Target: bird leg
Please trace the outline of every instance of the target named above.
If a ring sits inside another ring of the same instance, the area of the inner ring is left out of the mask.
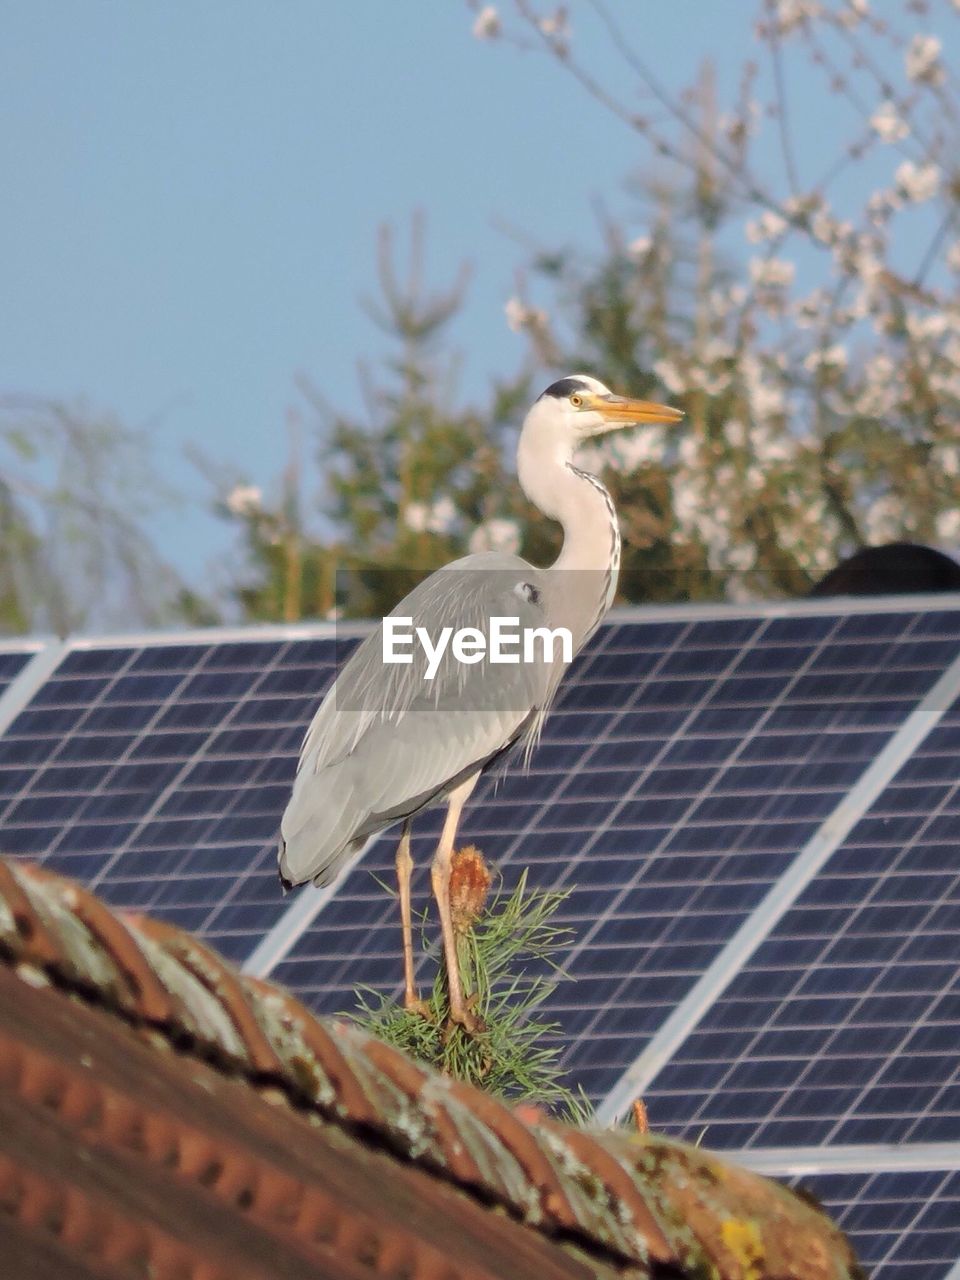
[[[450,901],[450,886],[452,858],[458,824],[463,807],[475,787],[479,773],[462,783],[449,794],[448,810],[431,870],[432,885],[440,916],[447,976],[449,1000],[449,1020],[472,1032],[478,1029],[478,1022],[466,1006],[463,995],[455,933],[453,928]]]
[[[411,825],[409,820],[404,822],[396,856],[396,865],[401,911],[403,947],[404,981],[405,985],[404,1004],[405,1009],[428,1016],[427,1007],[417,994],[414,981],[414,971],[412,937],[411,893],[410,888],[413,862],[410,850],[411,836]]]

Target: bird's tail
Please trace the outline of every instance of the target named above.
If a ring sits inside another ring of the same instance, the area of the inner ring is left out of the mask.
[[[353,852],[357,827],[366,815],[357,808],[355,787],[341,768],[333,768],[305,777],[301,772],[282,819],[278,850],[278,869],[281,882],[286,890],[310,880],[319,885],[330,882]]]

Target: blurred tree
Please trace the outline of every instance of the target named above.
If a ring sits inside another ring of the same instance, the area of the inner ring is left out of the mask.
[[[507,323],[528,339],[528,357],[514,379],[493,386],[484,404],[465,410],[456,406],[449,326],[462,301],[465,278],[433,295],[422,284],[422,224],[415,229],[410,281],[398,283],[390,236],[380,242],[381,322],[400,352],[377,377],[366,376],[367,420],[334,413],[306,388],[324,443],[319,463],[327,478],[321,524],[309,536],[286,516],[285,502],[238,512],[252,555],[237,598],[257,600],[260,617],[384,613],[418,575],[468,551],[496,545],[547,563],[559,535],[524,503],[513,474],[512,441],[531,394],[557,374],[587,370],[616,388],[678,404],[688,413],[680,429],[647,428],[612,437],[587,455],[614,493],[626,537],[619,598],[632,602],[800,593],[857,546],[894,540],[960,544],[960,174],[954,157],[960,90],[932,24],[948,0],[905,3],[899,26],[872,14],[867,0],[762,0],[755,28],[758,57],[745,65],[732,103],[720,104],[709,66],[684,93],[662,85],[601,0],[573,9],[513,0],[498,6],[470,0],[477,39],[542,52],[638,139],[645,180],[631,183],[632,203],[616,218],[601,210],[598,252],[540,251],[506,305]],[[836,129],[802,146],[788,88],[801,61],[830,100]],[[619,100],[578,51],[571,15],[598,24],[635,85]],[[336,566],[358,571],[345,592],[333,587]]]
[[[107,415],[41,398],[9,395],[0,398],[0,633],[97,631],[216,621],[216,610],[188,589],[156,552],[143,522],[165,497],[149,464],[145,439]]]

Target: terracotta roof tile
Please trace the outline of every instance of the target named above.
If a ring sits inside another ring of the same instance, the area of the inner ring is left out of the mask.
[[[0,950],[22,978],[37,985],[47,981],[109,1011],[162,1048],[174,1046],[292,1105],[481,1198],[549,1237],[570,1239],[641,1270],[752,1280],[768,1275],[799,1280],[839,1280],[859,1274],[848,1244],[824,1217],[780,1186],[729,1166],[708,1153],[653,1136],[579,1131],[553,1122],[528,1107],[513,1110],[474,1089],[439,1076],[343,1022],[318,1020],[287,992],[240,974],[203,944],[174,927],[140,917],[118,917],[80,887],[36,867],[0,862]],[[82,1128],[96,1127],[104,1142],[143,1154],[156,1165],[175,1164],[185,1178],[215,1182],[219,1196],[253,1205],[263,1221],[284,1220],[292,1231],[322,1233],[331,1210],[298,1181],[211,1137],[179,1131],[171,1121],[35,1055],[26,1078],[13,1050],[0,1055],[0,1089],[14,1089],[37,1106],[53,1098],[61,1119]],[[59,1197],[41,1178],[10,1167],[0,1162],[0,1204],[16,1198],[21,1220],[50,1213],[61,1218],[60,1242],[103,1235],[121,1252],[168,1259],[170,1276],[177,1274],[176,1241],[147,1224],[104,1232],[111,1207],[77,1191]],[[379,1250],[378,1274],[414,1275],[399,1256],[383,1271]],[[353,1254],[365,1248],[359,1237],[349,1246]]]

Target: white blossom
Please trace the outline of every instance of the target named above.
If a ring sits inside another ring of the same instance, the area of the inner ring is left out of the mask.
[[[900,115],[893,101],[888,99],[883,101],[870,119],[870,124],[883,142],[890,143],[897,142],[908,136],[910,130],[908,124]]]
[[[517,554],[521,544],[521,529],[515,520],[503,518],[491,518],[475,528],[471,534],[468,545],[471,553],[496,552],[507,554]]]
[[[915,202],[921,202],[932,198],[939,190],[941,174],[939,167],[932,163],[918,165],[911,161],[905,161],[896,169],[895,178],[897,185],[907,198]]]
[[[767,259],[751,258],[749,262],[749,271],[751,279],[756,286],[768,288],[780,288],[788,286],[792,283],[795,275],[795,265],[787,260],[774,258]]]
[[[818,17],[822,9],[815,0],[776,0],[775,17],[779,34],[786,35],[801,26],[806,19]]]
[[[663,429],[657,426],[648,426],[612,436],[607,443],[607,451],[610,464],[619,472],[632,472],[643,466],[659,462],[663,459],[666,451],[666,444]]]
[[[757,550],[754,543],[744,543],[730,547],[727,554],[727,564],[729,568],[739,571],[749,571],[755,567],[757,559]]]
[[[415,501],[410,503],[404,508],[403,515],[404,522],[409,529],[417,534],[426,530],[429,513],[427,504]]]
[[[816,323],[829,304],[829,295],[824,288],[818,287],[794,305],[794,317],[799,328],[809,328]]]
[[[716,335],[706,341],[700,354],[703,361],[707,363],[713,363],[732,359],[735,353],[732,344],[724,338]]]
[[[747,438],[747,433],[743,422],[737,419],[729,419],[724,426],[724,433],[727,440],[728,444],[735,448],[741,448],[746,444]]]
[[[842,222],[831,214],[825,209],[818,209],[814,214],[811,220],[811,231],[815,239],[826,245],[836,245],[847,240],[852,232],[852,224],[847,221]]]
[[[451,530],[456,521],[457,511],[454,502],[445,494],[431,503],[416,501],[408,503],[403,512],[403,519],[408,528],[417,533],[427,532],[437,534],[444,534]]]
[[[848,359],[846,350],[842,344],[836,343],[826,348],[820,348],[810,352],[804,359],[803,364],[807,370],[814,372],[822,368],[830,368],[839,369],[847,367]]]
[[[849,29],[854,27],[869,13],[868,0],[847,0],[847,8],[839,11],[835,16],[837,21],[840,25]]]
[[[772,385],[766,381],[758,381],[751,390],[751,404],[755,416],[761,420],[780,415],[784,412],[785,401],[782,389]]]
[[[259,487],[251,485],[237,484],[225,498],[225,505],[230,513],[237,516],[246,516],[255,514],[262,509],[262,492]]]
[[[639,259],[646,258],[653,246],[652,236],[644,234],[636,237],[628,246],[628,253],[633,257]]]
[[[861,280],[868,295],[872,298],[885,268],[883,262],[866,243],[860,243],[839,253],[837,257],[841,266]]]
[[[854,405],[855,412],[864,416],[882,418],[889,414],[895,402],[895,392],[897,371],[891,358],[886,352],[880,352],[867,361],[864,367],[864,387]]]
[[[457,517],[457,510],[452,500],[449,496],[444,495],[435,501],[431,507],[427,527],[429,532],[441,534],[451,531]]]
[[[753,244],[760,243],[778,236],[785,231],[788,225],[785,219],[774,211],[766,210],[756,219],[748,221],[746,225],[746,239]]]
[[[698,467],[700,459],[700,451],[698,442],[693,435],[688,434],[683,437],[678,447],[678,456],[682,465],[694,470]]]
[[[732,575],[727,578],[725,585],[725,599],[730,603],[740,605],[747,605],[756,601],[759,597],[757,592],[752,588],[750,579],[746,579],[737,575]]]
[[[944,82],[944,69],[940,60],[941,42],[937,36],[917,34],[912,39],[905,53],[906,72],[909,80],[936,86]]]
[[[722,113],[717,117],[716,128],[735,146],[742,145],[745,139],[756,134],[763,112],[761,104],[754,99],[747,103],[745,112],[732,112]]]
[[[944,475],[953,478],[960,476],[960,445],[949,443],[937,443],[931,451],[931,463],[934,468]]]
[[[770,464],[790,461],[796,456],[796,443],[784,432],[770,431],[765,427],[755,426],[749,433],[750,449],[756,464]]]
[[[884,494],[869,506],[865,514],[865,526],[868,540],[874,544],[895,539],[900,535],[904,511],[900,499],[892,494]]]
[[[955,543],[960,537],[960,508],[954,507],[938,513],[935,523],[937,537],[948,543]]]
[[[729,507],[706,504],[700,508],[695,523],[696,533],[706,548],[708,566],[715,571],[722,571],[726,568],[731,542],[730,520],[731,516]]]
[[[677,394],[685,390],[687,386],[687,382],[673,362],[667,359],[660,359],[653,363],[652,370],[669,393]]]
[[[547,316],[544,310],[529,306],[516,297],[511,297],[505,305],[504,310],[508,325],[513,332],[520,332],[526,328],[543,329],[547,324]]]
[[[948,317],[942,312],[934,312],[927,314],[922,314],[915,312],[907,312],[904,322],[908,334],[916,342],[943,337],[948,328]]]
[[[564,6],[558,6],[554,13],[538,20],[539,28],[543,34],[565,42],[569,37],[569,22],[567,10]]]
[[[696,521],[703,499],[698,486],[692,482],[689,473],[678,471],[671,480],[671,504],[676,519],[682,530],[690,534],[696,526]]]
[[[886,223],[892,214],[902,208],[904,203],[903,197],[897,190],[888,188],[877,191],[871,194],[867,202],[866,208],[868,216],[875,226],[881,226]]]
[[[499,15],[494,5],[486,5],[479,12],[473,26],[472,32],[475,38],[482,40],[493,39],[501,33],[501,24]]]
[[[765,487],[767,476],[763,469],[759,466],[755,464],[748,467],[745,477],[747,488],[755,492],[761,491]]]

